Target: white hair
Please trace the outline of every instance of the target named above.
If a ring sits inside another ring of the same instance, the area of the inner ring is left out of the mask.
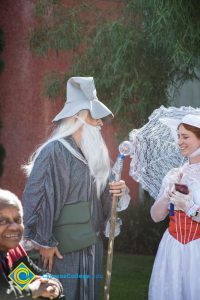
[[[27,176],[29,176],[32,170],[35,161],[38,156],[43,148],[51,142],[60,138],[63,138],[72,135],[83,125],[83,131],[82,131],[79,146],[83,153],[88,163],[89,171],[90,169],[91,174],[95,180],[98,198],[99,198],[107,183],[109,177],[110,171],[110,160],[107,148],[102,136],[99,130],[94,126],[89,125],[85,121],[89,111],[87,110],[82,110],[76,115],[72,117],[66,118],[61,120],[57,127],[46,141],[31,155],[27,164],[22,166]]]
[[[23,212],[22,205],[20,201],[17,196],[13,193],[7,190],[1,189],[0,190],[0,209],[2,209],[6,207],[13,207],[21,211],[21,213]]]
[[[60,121],[50,136],[43,144],[39,146],[36,150],[29,158],[28,163],[22,166],[22,168],[27,176],[29,176],[32,170],[35,161],[38,156],[43,148],[51,142],[60,138],[63,138],[71,135],[75,133],[83,124],[79,119],[74,116],[73,117],[65,118]],[[88,114],[88,110],[82,110],[77,114],[81,119],[85,120]]]

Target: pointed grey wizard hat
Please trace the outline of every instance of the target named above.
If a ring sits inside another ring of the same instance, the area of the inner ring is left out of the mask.
[[[97,97],[96,90],[94,82],[93,77],[72,77],[67,81],[66,95],[67,99],[65,104],[63,108],[56,116],[52,121],[58,121],[64,118],[73,116],[82,110],[86,109],[90,111],[92,118],[97,119],[103,118],[109,115],[113,115],[111,111],[100,101],[99,101]]]

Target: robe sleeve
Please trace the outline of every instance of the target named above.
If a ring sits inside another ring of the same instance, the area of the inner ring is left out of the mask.
[[[110,217],[111,213],[112,199],[112,194],[109,193],[109,186],[108,183],[101,197],[103,212],[104,222],[107,222]],[[129,190],[127,186],[125,192],[123,196],[119,197],[119,200],[117,206],[117,212],[123,211],[123,210],[127,209],[128,206],[130,202],[130,199]]]
[[[105,228],[104,233],[106,237],[109,237],[110,231],[110,219],[111,215],[112,199],[112,194],[109,193],[109,186],[108,184],[101,198],[102,200],[103,213]],[[128,207],[130,200],[129,190],[130,189],[126,188],[125,194],[119,198],[119,200],[117,206],[117,212],[119,212],[126,209]],[[122,223],[121,219],[117,217],[116,219],[115,236],[118,236],[120,233],[120,227],[122,224]]]
[[[37,245],[48,247],[53,247],[59,245],[52,232],[54,222],[58,219],[60,212],[66,201],[69,190],[70,172],[70,163],[71,157],[68,150],[58,141],[55,141],[48,144],[40,153],[35,162],[23,194],[24,220],[25,227],[24,238],[30,240]]]

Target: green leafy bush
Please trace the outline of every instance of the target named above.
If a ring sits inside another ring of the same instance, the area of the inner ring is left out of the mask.
[[[37,21],[37,25],[31,29],[30,36],[30,47],[33,53],[37,54],[41,56],[46,56],[50,50],[54,50],[57,54],[61,51],[73,50],[73,51],[77,48],[80,43],[80,22],[78,14],[79,9],[68,9],[62,4],[60,0],[37,0],[34,10]]]
[[[47,55],[50,50],[55,50],[58,54],[62,51],[69,51],[71,63],[70,70],[66,74],[48,75],[45,79],[45,90],[50,99],[54,99],[62,94],[65,89],[66,80],[71,76],[94,76],[99,98],[109,106],[116,116],[115,121],[121,128],[119,135],[124,137],[133,127],[137,128],[144,124],[153,110],[161,105],[167,105],[173,95],[169,93],[171,87],[175,89],[188,79],[199,79],[197,70],[200,66],[200,1],[179,1],[139,0],[131,0],[121,1],[120,9],[114,12],[112,17],[103,14],[95,2],[89,6],[84,2],[78,0],[75,6],[65,8],[65,3],[58,0],[38,0],[35,7],[35,12],[38,22],[36,27],[32,31],[30,43],[33,52],[42,55]],[[94,23],[90,22],[91,17]]]

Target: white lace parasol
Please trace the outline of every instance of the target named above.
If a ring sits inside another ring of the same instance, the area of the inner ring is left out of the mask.
[[[177,147],[177,132],[176,134],[177,126],[183,117],[188,114],[200,114],[200,108],[185,107],[183,106],[179,108],[173,107],[166,108],[162,105],[160,108],[155,110],[149,117],[149,122],[139,129],[135,129],[130,132],[129,138],[132,145],[130,171],[130,176],[135,180],[141,184],[142,188],[149,192],[152,197],[156,200],[161,184],[162,180],[169,170],[175,167],[179,167],[183,162],[184,159]]]

